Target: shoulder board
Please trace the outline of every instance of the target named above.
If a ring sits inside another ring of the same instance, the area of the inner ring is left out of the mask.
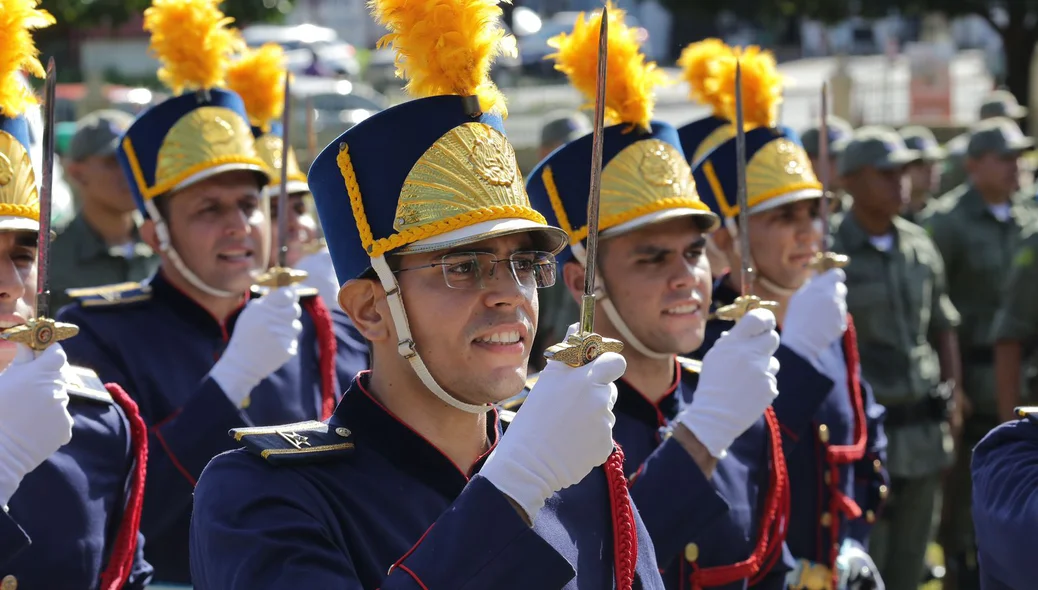
[[[68,289],[65,294],[76,301],[83,307],[109,306],[144,301],[151,298],[151,286],[133,282],[124,283],[95,287]]]
[[[303,286],[298,286],[297,290],[300,299],[304,299],[316,297],[320,294],[316,288]],[[256,297],[261,297],[265,295],[269,292],[270,288],[262,286],[255,285],[251,287],[252,294]]]
[[[1038,425],[1038,406],[1029,406],[1025,407],[1018,407],[1013,411],[1022,419],[1027,419],[1032,423]]]
[[[239,428],[230,431],[230,435],[252,453],[258,455],[274,465],[293,465],[319,462],[340,458],[353,452],[354,444],[350,439],[352,434],[349,429],[342,427],[331,428],[327,423],[315,421],[308,421],[298,423],[266,427]]]
[[[694,359],[678,356],[677,358],[679,363],[683,369],[690,373],[699,374],[702,368],[702,361]]]
[[[111,404],[115,402],[97,374],[93,371],[87,368],[71,366],[66,364],[62,371],[62,375],[70,398]]]

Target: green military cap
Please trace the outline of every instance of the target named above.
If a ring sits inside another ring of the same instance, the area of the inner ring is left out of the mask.
[[[858,129],[844,147],[838,162],[839,175],[847,175],[869,166],[881,169],[897,168],[922,158],[920,152],[908,148],[899,134],[891,128],[879,126],[869,126]]]
[[[573,141],[593,131],[590,119],[578,110],[574,112],[558,112],[550,114],[546,119],[541,131],[541,146],[560,145]]]
[[[995,153],[999,155],[1017,154],[1034,146],[1034,140],[1025,136],[1014,120],[1004,117],[1000,117],[980,122],[971,132],[969,143],[967,149],[967,156],[971,158],[977,158],[989,153]]]
[[[853,128],[850,123],[840,117],[829,115],[827,119],[830,151],[831,155],[836,156],[853,133]],[[805,129],[801,134],[801,142],[809,157],[814,158],[818,157],[820,148],[820,129],[818,125]]]
[[[998,117],[1007,117],[1015,119],[1021,119],[1027,115],[1028,109],[1020,105],[1015,97],[1011,92],[1004,90],[997,90],[990,94],[980,108],[980,116],[981,120]]]
[[[929,128],[916,125],[903,127],[899,132],[907,148],[920,152],[923,160],[932,162],[942,160],[946,157],[946,151],[940,147],[933,133]]]
[[[68,158],[74,161],[80,161],[92,156],[109,156],[114,154],[123,134],[134,121],[133,115],[114,109],[104,109],[90,113],[77,122],[75,132],[70,140],[66,154]]]

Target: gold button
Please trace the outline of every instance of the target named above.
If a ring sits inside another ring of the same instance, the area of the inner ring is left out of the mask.
[[[872,524],[874,524],[876,520],[876,516],[874,511],[869,509],[866,513],[866,519],[867,523]]]
[[[17,578],[12,575],[7,575],[0,580],[0,590],[16,590],[18,586]]]
[[[240,405],[240,409],[247,409],[251,404],[251,396],[247,396],[241,403]],[[1,590],[7,590],[5,589],[0,589]]]
[[[827,425],[823,424],[818,427],[818,436],[819,440],[823,443],[828,443],[830,438],[829,430]]]
[[[820,522],[821,526],[825,527],[829,527],[832,523],[832,517],[830,513],[826,512],[821,514]]]
[[[879,459],[875,459],[873,462],[873,466],[875,474],[876,473],[881,473],[882,471],[882,463]]]
[[[337,435],[344,438],[348,438],[351,434],[350,430],[344,427],[338,427],[335,431]]]
[[[879,488],[879,496],[881,500],[886,500],[889,494],[889,490],[887,486],[882,484]]]
[[[685,548],[685,557],[688,562],[693,563],[697,561],[699,556],[699,549],[697,543],[688,543]]]
[[[831,473],[827,471],[827,472],[824,473],[823,478],[824,483],[828,485],[831,484]]]

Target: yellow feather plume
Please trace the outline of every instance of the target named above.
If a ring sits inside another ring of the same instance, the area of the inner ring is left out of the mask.
[[[609,15],[605,118],[609,124],[625,123],[644,129],[649,129],[655,105],[655,87],[669,83],[666,74],[653,62],[648,62],[640,50],[635,31],[624,23],[625,13],[608,3],[607,10]],[[572,32],[558,35],[547,42],[558,51],[546,58],[556,60],[555,68],[568,76],[572,85],[592,101],[596,96],[599,35],[602,13],[598,10],[589,16],[579,13]]]
[[[234,19],[225,16],[219,8],[220,0],[153,0],[152,5],[144,11],[144,30],[151,32],[150,51],[162,63],[158,73],[160,80],[176,94],[187,90],[203,90],[223,85],[232,56],[243,48],[243,43],[235,31],[227,27]]]
[[[490,79],[490,67],[497,56],[517,54],[515,39],[506,33],[499,23],[502,12],[497,0],[369,0],[369,6],[376,21],[389,29],[389,33],[379,40],[378,48],[392,45],[396,53],[396,75],[408,81],[405,90],[415,97],[426,97],[443,95],[478,96],[483,112],[496,112],[506,116],[505,97]]]
[[[286,62],[283,48],[275,43],[267,43],[256,49],[247,49],[227,70],[227,88],[241,96],[252,125],[256,126],[268,131],[272,122],[280,118],[284,110],[284,78],[286,71]]]
[[[684,48],[677,63],[682,69],[682,78],[690,85],[690,97],[694,100],[713,107],[715,116],[723,116],[723,110],[716,96],[719,85],[713,82],[717,78],[720,59],[733,54],[733,49],[719,39],[710,38],[698,42],[692,43]]]
[[[715,110],[731,121],[735,121],[735,71],[737,62],[741,64],[743,88],[743,108],[746,127],[775,126],[778,121],[778,107],[782,101],[783,77],[779,72],[773,54],[754,45],[743,48],[735,48],[730,54],[720,56],[714,61],[717,65],[716,75],[707,81],[707,94]]]
[[[28,89],[15,74],[23,69],[29,73],[39,78],[45,77],[45,71],[38,58],[38,51],[33,40],[31,30],[44,28],[55,23],[54,17],[44,10],[37,9],[38,0],[0,0],[0,113],[7,117],[16,117],[24,113],[27,108],[37,104],[36,96]]]

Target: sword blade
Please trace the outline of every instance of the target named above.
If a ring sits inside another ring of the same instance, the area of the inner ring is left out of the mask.
[[[593,333],[595,299],[594,298],[599,228],[599,214],[604,138],[605,103],[608,45],[608,16],[607,7],[603,5],[598,52],[598,65],[592,153],[591,174],[587,216],[588,230],[585,265],[584,295],[582,299],[580,328],[582,333]]]
[[[278,250],[277,263],[279,268],[287,268],[288,238],[288,222],[287,218],[288,206],[288,162],[291,146],[290,124],[291,120],[290,74],[286,71],[284,81],[284,110],[282,116],[282,148],[280,172],[280,188],[277,211],[278,237]]]
[[[830,208],[829,198],[830,174],[830,151],[828,127],[828,84],[824,81],[821,90],[821,119],[819,129],[819,155],[818,160],[820,164],[818,172],[819,181],[822,185],[822,198],[820,202],[819,210],[822,226],[821,249],[823,254],[828,251],[830,230],[829,226]]]
[[[40,207],[37,258],[36,315],[41,318],[49,316],[49,267],[51,236],[51,222],[53,175],[55,146],[55,93],[56,77],[54,60],[52,56],[48,61],[45,81],[43,115],[44,122],[42,152],[42,171],[39,201]]]
[[[739,209],[738,214],[738,234],[740,242],[741,274],[740,273],[741,293],[744,296],[753,294],[753,271],[750,251],[748,201],[746,171],[746,141],[744,125],[742,75],[741,62],[737,61],[735,73],[736,149],[737,201]]]

